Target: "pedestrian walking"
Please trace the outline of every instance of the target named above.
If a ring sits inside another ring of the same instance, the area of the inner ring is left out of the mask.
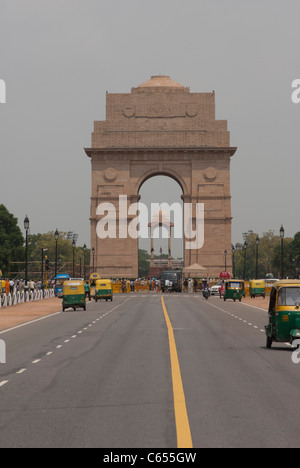
[[[9,281],[10,289],[10,294],[13,294],[14,292],[14,282],[12,279]]]

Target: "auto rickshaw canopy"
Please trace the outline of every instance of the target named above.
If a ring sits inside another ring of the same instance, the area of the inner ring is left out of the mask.
[[[244,289],[244,280],[229,280],[225,281],[225,288],[228,289]]]
[[[84,281],[77,280],[75,281],[65,281],[63,284],[63,295],[67,295],[69,294],[74,295],[81,294],[85,294],[85,292]]]
[[[255,279],[257,280],[250,280],[250,288],[265,288],[265,280],[259,280]]]
[[[98,290],[105,289],[111,289],[112,291],[112,280],[108,279],[100,279],[96,281],[96,289]]]
[[[276,303],[277,307],[300,307],[300,280],[280,280],[273,285],[273,289],[271,295],[273,298],[273,308],[274,306],[274,292],[276,293],[277,299]]]

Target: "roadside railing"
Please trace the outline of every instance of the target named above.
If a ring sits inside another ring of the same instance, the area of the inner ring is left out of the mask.
[[[37,301],[50,298],[55,297],[54,289],[50,289],[42,291],[41,290],[17,292],[5,294],[0,295],[0,308],[7,307],[27,302]]]

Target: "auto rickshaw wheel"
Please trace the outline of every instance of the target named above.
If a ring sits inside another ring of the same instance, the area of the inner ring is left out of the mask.
[[[271,338],[267,336],[266,346],[269,350],[272,346],[272,338]]]

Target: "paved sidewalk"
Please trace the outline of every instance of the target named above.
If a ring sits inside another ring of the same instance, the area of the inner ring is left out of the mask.
[[[45,299],[45,300],[29,302],[8,307],[4,307],[0,308],[0,331],[2,331],[47,315],[50,315],[57,312],[62,310],[62,299],[55,298]]]

